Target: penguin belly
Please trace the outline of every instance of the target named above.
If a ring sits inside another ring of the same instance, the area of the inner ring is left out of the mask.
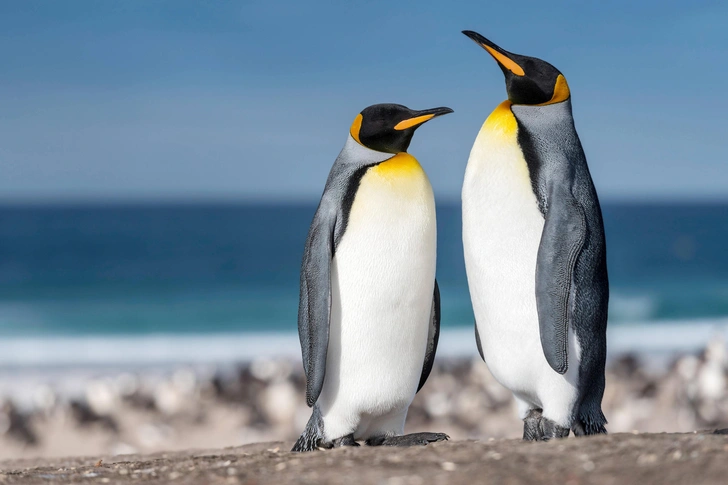
[[[535,281],[537,255],[545,220],[539,209],[531,184],[528,167],[517,141],[517,125],[509,108],[501,105],[486,121],[474,144],[467,167],[462,195],[463,207],[463,244],[469,288],[484,358],[493,376],[516,396],[520,414],[525,417],[529,409],[543,409],[543,415],[564,427],[570,426],[572,410],[577,399],[578,359],[579,349],[573,332],[569,332],[569,370],[562,376],[551,368],[545,358],[541,344],[536,302]]]
[[[398,154],[392,159],[369,169],[361,181],[351,209],[346,230],[336,249],[332,269],[332,302],[330,331],[325,380],[318,404],[322,416],[325,439],[332,440],[353,433],[356,440],[377,436],[402,434],[407,411],[416,393],[424,363],[433,298],[436,256],[436,224],[434,198],[427,176],[414,158],[406,154]]]

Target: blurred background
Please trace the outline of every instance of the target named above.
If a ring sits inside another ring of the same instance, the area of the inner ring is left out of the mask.
[[[357,113],[370,104],[393,101],[417,109],[446,105],[456,112],[419,130],[410,148],[430,176],[438,204],[438,279],[442,293],[442,336],[437,369],[411,410],[409,427],[445,427],[453,437],[519,436],[511,401],[475,356],[471,310],[461,249],[459,193],[470,148],[483,120],[506,95],[502,75],[491,58],[459,32],[473,28],[510,51],[546,59],[569,79],[577,128],[603,205],[610,277],[610,381],[604,407],[613,431],[689,430],[728,422],[725,337],[728,333],[728,161],[725,155],[728,102],[725,92],[728,6],[721,2],[617,2],[608,9],[576,2],[502,4],[479,2],[370,2],[349,5],[330,2],[197,1],[53,2],[26,0],[0,3],[0,353],[0,450],[7,456],[143,451],[179,447],[224,446],[259,440],[295,438],[308,417],[303,397],[296,323],[299,266],[305,237],[329,170]]]

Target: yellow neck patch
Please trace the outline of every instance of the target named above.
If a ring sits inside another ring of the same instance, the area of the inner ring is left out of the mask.
[[[544,103],[538,104],[541,106],[552,104],[564,101],[570,97],[570,90],[567,83],[565,77],[560,73],[557,78],[555,83],[554,90],[551,100]]]
[[[389,159],[371,168],[369,171],[386,179],[393,181],[398,178],[419,175],[424,173],[421,166],[415,157],[405,152],[400,152]]]
[[[358,114],[351,126],[350,131],[351,136],[360,144],[361,144],[359,137],[359,135],[363,119],[363,116],[360,114]]]
[[[498,105],[485,121],[484,127],[493,132],[499,132],[508,135],[514,134],[517,130],[517,122],[510,108],[512,103],[507,100]]]
[[[384,191],[389,194],[407,199],[427,197],[431,197],[432,192],[430,184],[426,174],[415,157],[404,152],[400,152],[389,159],[369,169],[362,180],[362,185]]]

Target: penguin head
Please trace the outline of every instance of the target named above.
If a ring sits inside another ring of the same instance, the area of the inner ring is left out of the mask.
[[[394,154],[402,152],[406,152],[416,129],[424,123],[435,117],[454,112],[450,108],[442,107],[418,111],[412,110],[404,106],[396,104],[377,104],[365,108],[355,119],[350,129],[351,136],[360,144],[372,150]]]
[[[570,97],[570,91],[565,78],[561,72],[549,63],[537,58],[524,56],[508,52],[476,32],[470,31],[463,31],[463,33],[482,47],[497,61],[506,78],[506,86],[509,100],[514,104],[529,105],[541,105],[552,104],[564,101]]]

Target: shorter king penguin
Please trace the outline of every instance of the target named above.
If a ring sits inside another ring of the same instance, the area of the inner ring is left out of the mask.
[[[435,278],[436,248],[436,218],[433,192],[427,176],[418,162],[407,150],[416,129],[431,118],[453,112],[448,107],[417,111],[395,104],[381,104],[367,107],[354,119],[345,145],[332,168],[306,240],[301,273],[298,325],[305,374],[307,404],[313,407],[312,417],[291,451],[303,451],[347,445],[358,446],[357,440],[365,440],[368,445],[420,445],[448,438],[440,433],[418,433],[403,436],[405,418],[412,400],[430,374],[438,342],[440,321],[439,292]]]
[[[544,60],[510,53],[473,31],[462,32],[486,50],[498,63],[505,76],[508,99],[499,105],[485,121],[473,146],[467,166],[462,193],[464,254],[471,298],[476,319],[476,344],[495,379],[513,392],[524,424],[524,440],[541,440],[568,436],[571,429],[576,436],[605,433],[606,420],[600,408],[605,384],[606,335],[608,292],[605,237],[599,203],[573,119],[569,87],[563,74]]]

